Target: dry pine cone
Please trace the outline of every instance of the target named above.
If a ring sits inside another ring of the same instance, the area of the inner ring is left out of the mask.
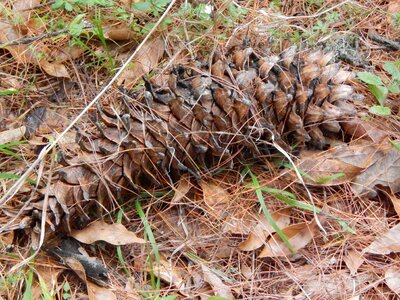
[[[83,153],[73,158],[64,157],[66,166],[59,171],[59,179],[54,186],[53,201],[62,204],[63,211],[68,214],[71,205],[95,199],[104,203],[109,203],[110,196],[115,197],[126,192],[134,192],[141,188],[160,186],[172,183],[184,172],[198,177],[212,168],[230,164],[234,157],[257,157],[261,154],[267,155],[271,149],[271,138],[284,147],[295,142],[322,149],[326,146],[325,136],[341,133],[340,120],[352,117],[357,113],[349,101],[354,95],[353,87],[344,83],[352,77],[352,73],[341,69],[337,63],[329,64],[334,55],[320,50],[298,53],[295,47],[289,48],[279,56],[270,55],[263,57],[250,48],[235,49],[225,56],[216,54],[209,74],[208,67],[177,66],[171,71],[167,86],[157,87],[145,78],[146,89],[142,96],[133,98],[122,92],[116,108],[104,103],[97,107],[96,131],[89,134],[78,129],[78,141]]]

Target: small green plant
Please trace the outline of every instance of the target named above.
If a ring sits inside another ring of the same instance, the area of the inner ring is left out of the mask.
[[[66,283],[63,286],[63,291],[62,296],[63,300],[67,300],[71,298],[72,297],[70,293],[70,286],[68,282],[64,282]]]
[[[115,2],[108,0],[55,0],[52,6],[53,9],[61,9],[69,11],[77,11],[79,10],[81,6],[86,6],[90,7],[97,6],[113,6]]]
[[[146,1],[141,1],[133,4],[133,8],[151,14],[156,17],[160,16],[160,14],[164,11],[166,7],[170,2],[170,0],[144,0]]]
[[[71,22],[68,26],[68,32],[74,37],[79,37],[84,31],[85,25],[84,20],[84,16],[85,18],[86,14],[78,14]]]
[[[313,22],[311,27],[307,29],[303,27],[300,31],[296,25],[296,30],[292,31],[289,35],[290,41],[294,44],[299,44],[302,40],[306,40],[309,45],[313,46],[317,42],[320,37],[328,34],[332,30],[332,26],[341,18],[340,14],[337,12],[331,12],[322,17],[317,19],[316,22]],[[287,34],[286,30],[280,30],[272,27],[271,31],[272,35],[279,40],[279,39],[286,38]]]
[[[394,22],[394,26],[400,26],[400,13],[396,14],[395,13],[392,17]]]
[[[324,0],[306,0],[306,2],[305,2],[307,6],[315,9],[318,9],[322,7],[324,3]]]
[[[370,72],[360,72],[356,75],[360,80],[367,84],[369,90],[374,96],[378,102],[379,105],[374,105],[368,109],[372,114],[387,116],[391,114],[391,109],[384,105],[387,97],[389,93],[396,94],[400,94],[400,61],[396,61],[394,62],[385,62],[383,67],[386,72],[390,74],[390,79],[386,80],[382,80],[382,78],[375,74]]]

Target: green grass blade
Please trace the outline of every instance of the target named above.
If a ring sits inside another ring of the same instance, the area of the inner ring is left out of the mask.
[[[3,90],[1,91],[0,92],[0,96],[13,95],[17,94],[21,91],[15,90]]]
[[[246,165],[247,170],[247,174],[250,175],[251,179],[252,179],[253,187],[254,188],[259,202],[263,212],[268,221],[273,228],[285,244],[292,253],[294,254],[296,251],[286,236],[277,225],[271,215],[265,203],[265,202],[259,182],[257,178],[250,170]]]
[[[15,179],[17,180],[22,177],[19,175],[14,174],[10,173],[0,173],[0,179]],[[36,181],[29,178],[27,178],[26,181],[31,184],[36,185]]]
[[[127,267],[127,265],[125,261],[122,253],[122,249],[121,246],[117,246],[117,256],[120,263],[126,274],[131,277],[132,275]],[[123,212],[122,209],[118,211],[117,218],[117,223],[121,223],[122,221]]]
[[[146,217],[142,208],[139,200],[137,200],[136,202],[135,200],[135,205],[137,212],[143,223],[144,228],[146,235],[148,238],[152,247],[154,254],[155,259],[158,264],[160,264],[160,256],[157,244],[153,233],[151,229],[151,227]],[[154,272],[150,272],[151,279],[152,285],[157,291],[157,294],[160,289],[160,276],[157,276],[157,281],[155,282],[154,276]],[[150,254],[149,256],[149,262],[151,270],[153,270],[152,260]]]
[[[19,141],[15,141],[3,144],[0,145],[0,149],[3,149],[19,145],[27,142],[27,140],[21,140]]]
[[[33,293],[32,289],[33,279],[34,273],[32,269],[29,269],[28,275],[25,279],[25,289],[22,300],[29,300],[33,299]]]
[[[289,192],[271,188],[265,187],[261,187],[260,190],[271,194],[277,198],[279,200],[293,207],[312,212],[321,213],[322,209],[295,199],[297,197],[293,194]],[[356,231],[350,227],[347,223],[336,216],[328,213],[327,215],[335,220],[340,224],[344,231],[348,232],[355,235]]]

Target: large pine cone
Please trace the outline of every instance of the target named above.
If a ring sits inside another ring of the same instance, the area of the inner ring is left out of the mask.
[[[59,179],[54,186],[54,195],[67,213],[69,204],[94,199],[104,202],[121,192],[133,192],[140,187],[161,186],[174,182],[180,174],[187,172],[196,177],[212,168],[230,164],[235,157],[256,157],[261,154],[268,155],[271,150],[270,142],[272,138],[282,146],[297,143],[319,148],[326,147],[325,136],[341,133],[340,121],[355,115],[355,109],[348,101],[354,94],[352,87],[343,83],[352,77],[350,72],[340,69],[339,64],[328,64],[333,57],[332,53],[324,54],[321,50],[298,53],[295,47],[290,47],[279,56],[261,56],[251,48],[236,49],[226,56],[216,55],[209,74],[207,67],[177,66],[171,71],[167,86],[157,87],[145,78],[146,90],[138,97],[121,92],[117,106],[112,108],[104,102],[97,107],[96,132],[85,133],[82,129],[78,130],[79,144],[83,153],[71,159],[65,156],[66,167],[59,171]]]

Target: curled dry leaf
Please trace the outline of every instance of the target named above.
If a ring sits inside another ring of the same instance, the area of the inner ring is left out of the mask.
[[[145,258],[139,258],[135,260],[135,268],[147,272],[151,272],[158,277],[167,283],[177,288],[181,293],[185,294],[186,285],[185,285],[184,278],[188,276],[185,273],[185,268],[179,266],[177,262],[173,260],[167,258],[168,254],[164,253],[160,253],[159,261],[158,259],[157,261],[153,255],[152,258],[153,264],[151,265],[149,264],[149,260]]]
[[[135,32],[128,26],[124,24],[122,26],[118,26],[118,27],[115,26],[108,28],[105,29],[104,36],[108,39],[115,41],[122,41],[133,40],[138,37],[136,32]]]
[[[87,281],[85,269],[82,264],[79,260],[73,257],[65,257],[64,260],[65,264],[78,275],[78,276],[83,282],[87,283]]]
[[[356,274],[358,269],[364,261],[362,254],[357,251],[353,250],[350,250],[347,255],[343,257],[343,259],[347,267],[349,268],[351,276]]]
[[[365,140],[369,140],[375,143],[380,143],[385,140],[388,136],[387,132],[380,129],[373,125],[373,123],[367,122],[357,118],[352,119],[352,120],[341,123],[344,131],[347,135],[351,136],[353,140],[361,138]]]
[[[341,144],[324,152],[319,152],[308,150],[300,152],[300,164],[297,166],[300,171],[307,173],[303,178],[306,183],[310,185],[318,185],[329,186],[350,183],[366,169],[370,167],[378,161],[382,155],[382,151],[386,146],[377,145],[373,142],[361,140],[350,144]],[[289,173],[293,179],[298,180],[293,170]]]
[[[393,193],[387,193],[385,192],[388,197],[391,201],[393,205],[394,209],[396,212],[398,217],[400,217],[400,201],[399,197],[395,196],[397,195]]]
[[[19,141],[22,137],[23,138],[26,131],[26,127],[25,126],[21,126],[21,127],[15,129],[11,129],[1,132],[0,133],[0,145],[15,141]]]
[[[315,185],[330,186],[348,183],[358,174],[362,171],[362,168],[353,165],[339,160],[337,157],[334,157],[332,152],[327,151],[322,153],[316,151],[306,150],[301,153],[301,162],[297,167],[301,172],[305,172],[309,176],[303,176],[303,180],[309,185]],[[291,169],[290,176],[294,180],[299,181],[294,171]]]
[[[398,294],[400,294],[400,268],[396,266],[392,266],[394,267],[391,267],[385,271],[385,281],[388,287],[394,292]]]
[[[84,243],[89,244],[93,243],[100,240],[105,241],[111,244],[116,245],[124,245],[136,243],[145,243],[145,240],[137,237],[134,233],[126,229],[124,225],[117,223],[112,224],[108,224],[103,221],[97,221],[92,223],[87,227],[82,230],[77,230],[72,232],[71,235],[73,237],[77,240]]]
[[[61,274],[65,270],[62,268],[56,268],[48,265],[47,261],[40,264],[37,261],[37,256],[35,260],[36,262],[34,268],[35,268],[37,277],[39,282],[35,282],[32,287],[32,291],[33,295],[32,299],[43,299],[41,298],[43,291],[43,287],[40,285],[45,285],[51,294],[55,295],[54,294],[57,288],[58,279]]]
[[[309,224],[307,222],[292,225],[283,229],[282,232],[285,235],[292,246],[294,251],[297,251],[303,248],[310,242],[311,242],[315,234],[318,230],[318,226],[315,220]],[[279,236],[279,235],[275,233],[268,242],[260,253],[259,257],[275,257],[291,255],[293,254],[292,252]],[[320,218],[321,223],[324,221]]]
[[[68,266],[77,273],[77,274],[82,280],[86,282],[87,277],[88,277],[98,284],[101,285],[105,285],[108,280],[108,273],[106,268],[102,262],[95,257],[90,257],[83,247],[82,248],[78,241],[72,238],[64,238],[59,246],[45,247],[44,249],[47,253],[58,259],[59,261]]]
[[[380,155],[378,159],[359,175],[355,179],[351,187],[353,192],[357,195],[361,195],[362,194],[368,197],[376,197],[376,186],[380,185],[385,187],[389,187],[392,193],[396,193],[400,191],[400,151],[393,146],[388,152],[384,149],[380,150],[376,153]]]
[[[117,298],[115,294],[109,289],[105,287],[101,287],[95,284],[88,281],[87,283],[87,287],[88,295],[89,300],[117,300]]]
[[[172,204],[176,204],[180,202],[186,195],[190,190],[192,186],[191,182],[190,184],[189,176],[186,174],[180,178],[180,179],[175,190],[175,193],[171,201]]]
[[[375,254],[385,255],[389,254],[393,252],[400,252],[400,224],[398,224],[381,236],[379,237],[366,248],[363,252]]]
[[[50,62],[43,60],[38,60],[37,62],[40,67],[48,74],[52,76],[57,77],[70,78],[69,72],[68,71],[65,66],[61,63],[55,63],[57,62],[51,63]]]
[[[251,251],[257,249],[263,245],[269,235],[273,234],[275,231],[274,229],[267,219],[264,214],[259,214],[257,218],[258,219],[258,223],[251,231],[249,235],[246,240],[240,243],[238,247],[242,251]],[[290,209],[286,209],[275,212],[271,215],[276,224],[280,229],[284,228],[288,226],[290,222]]]
[[[152,69],[156,67],[163,56],[165,49],[165,44],[164,40],[160,37],[147,41],[144,45],[138,52],[136,56],[132,62],[131,67],[126,68],[122,73],[118,81],[118,85],[123,85],[127,87],[130,87],[136,84],[137,81],[143,76],[147,75]]]
[[[230,203],[230,199],[229,195],[225,189],[215,183],[203,180],[199,184],[202,189],[203,193],[203,199],[207,206],[211,209],[210,213],[217,217],[222,217],[226,212],[229,207]]]
[[[112,300],[117,299],[115,295],[108,289],[97,285],[87,280],[86,276],[85,269],[79,260],[76,259],[72,257],[68,257],[64,259],[65,263],[73,270],[86,285],[87,287],[89,300]]]
[[[234,299],[234,297],[231,291],[230,287],[229,287],[209,268],[203,264],[201,266],[204,277],[204,281],[205,281],[210,284],[211,287],[215,295],[229,299]]]
[[[160,257],[159,263],[155,266],[153,266],[153,271],[155,275],[160,277],[163,280],[179,289],[179,291],[184,292],[185,288],[185,285],[184,280],[180,271],[174,264],[171,260],[167,260],[165,256],[161,254]]]

